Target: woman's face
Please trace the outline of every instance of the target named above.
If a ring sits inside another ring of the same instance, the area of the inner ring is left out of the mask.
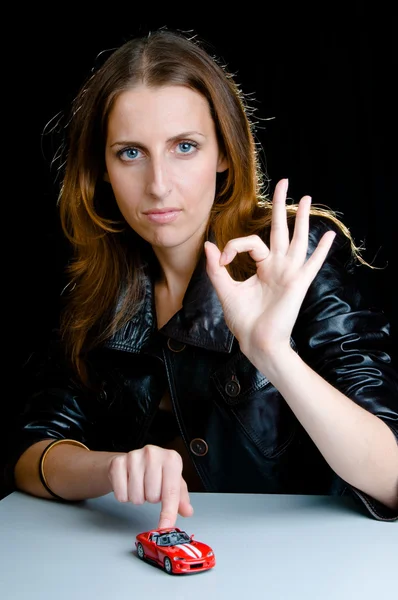
[[[111,184],[119,208],[130,227],[156,249],[185,248],[198,248],[203,236],[215,195],[216,173],[227,169],[227,162],[220,152],[217,141],[214,123],[206,99],[198,93],[183,86],[168,86],[152,88],[143,85],[122,93],[117,99],[109,116],[105,151],[106,171],[105,177]]]

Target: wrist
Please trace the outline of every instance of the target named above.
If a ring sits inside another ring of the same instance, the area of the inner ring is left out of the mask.
[[[44,449],[40,456],[39,461],[39,477],[42,484],[46,491],[53,497],[60,501],[67,501],[67,499],[61,496],[55,492],[49,484],[46,473],[46,461],[51,453],[54,453],[55,449],[61,445],[66,445],[72,447],[79,447],[85,451],[89,452],[89,448],[81,442],[71,439],[56,439],[47,444]]]
[[[285,387],[286,382],[290,381],[303,365],[303,361],[297,353],[290,345],[276,348],[271,352],[254,352],[249,359],[256,368],[280,391]]]
[[[46,462],[46,474],[49,487],[54,491],[56,495],[67,501],[77,501],[102,496],[112,491],[112,486],[108,476],[109,463],[118,453],[102,451],[91,451],[65,444],[60,444],[52,449]]]
[[[289,367],[288,365],[299,357],[288,341],[285,343],[264,347],[245,347],[240,346],[241,350],[254,366],[268,377],[272,373],[285,372]]]

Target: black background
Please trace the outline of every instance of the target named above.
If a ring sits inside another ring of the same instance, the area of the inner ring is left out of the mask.
[[[20,391],[20,370],[33,348],[45,338],[58,313],[58,300],[63,281],[64,248],[57,221],[55,170],[50,166],[56,143],[46,132],[55,116],[67,107],[82,81],[96,64],[97,55],[120,44],[131,36],[161,27],[191,32],[206,40],[236,78],[254,109],[258,123],[257,140],[261,143],[271,191],[281,177],[289,177],[291,197],[297,200],[304,194],[311,194],[314,203],[324,204],[338,211],[358,242],[365,245],[364,258],[384,269],[377,271],[361,270],[364,284],[374,303],[388,313],[394,332],[397,328],[397,253],[396,249],[397,195],[396,125],[397,121],[397,52],[393,12],[387,3],[354,2],[288,3],[263,2],[256,5],[220,5],[171,5],[161,11],[153,5],[145,9],[124,3],[56,6],[40,13],[36,7],[3,20],[3,26],[13,40],[3,53],[4,72],[11,65],[7,88],[3,96],[4,131],[11,130],[3,147],[9,160],[3,175],[5,205],[10,212],[3,222],[6,253],[4,264],[11,272],[3,281],[7,338],[12,343],[3,346],[7,356],[5,405],[13,412],[22,398]]]

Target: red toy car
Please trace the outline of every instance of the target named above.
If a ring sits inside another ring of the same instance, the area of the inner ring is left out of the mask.
[[[138,557],[143,560],[153,562],[160,566],[169,574],[191,573],[208,570],[215,566],[215,557],[212,549],[207,545],[201,542],[193,540],[193,535],[189,536],[186,532],[174,527],[148,531],[137,535],[135,543]]]

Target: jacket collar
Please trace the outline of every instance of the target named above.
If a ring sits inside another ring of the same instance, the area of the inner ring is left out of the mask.
[[[185,294],[182,307],[158,332],[163,335],[182,343],[210,350],[229,353],[231,351],[234,337],[225,322],[222,308],[218,297],[206,271],[206,257],[203,251]],[[110,339],[105,343],[105,347],[137,353],[144,351],[149,345],[152,337],[157,334],[153,281],[149,269],[145,269],[145,296],[140,308],[133,318]]]

